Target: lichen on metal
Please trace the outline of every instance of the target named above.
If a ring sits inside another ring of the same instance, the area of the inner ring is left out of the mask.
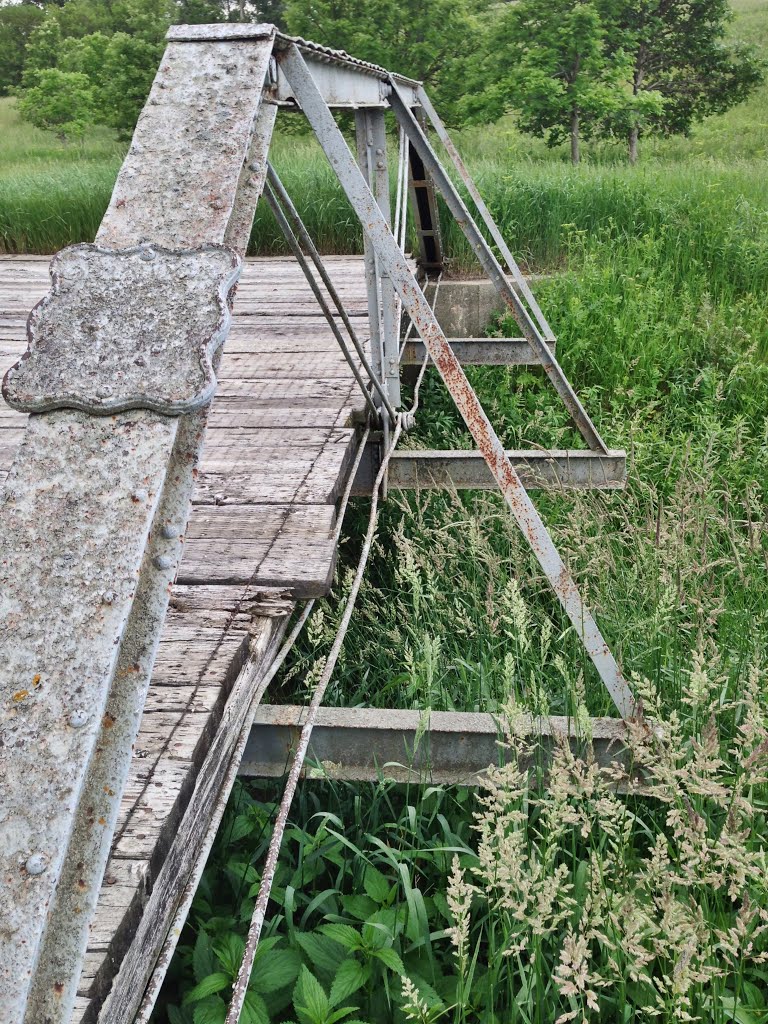
[[[209,403],[217,386],[211,359],[228,334],[230,319],[228,297],[242,265],[237,254],[223,246],[209,245],[193,250],[169,250],[148,244],[118,251],[85,244],[68,247],[55,256],[51,264],[52,289],[31,312],[28,322],[28,350],[6,374],[2,389],[7,404],[25,412],[45,412],[66,407],[102,415],[144,407],[170,416],[191,412]]]

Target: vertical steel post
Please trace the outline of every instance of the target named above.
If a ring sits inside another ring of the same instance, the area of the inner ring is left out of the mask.
[[[380,287],[382,322],[383,376],[391,405],[396,409],[401,403],[399,369],[399,318],[398,298],[391,280],[380,262],[376,259],[376,272]],[[384,110],[380,108],[370,108],[367,112],[370,137],[372,141],[372,150],[371,154],[373,193],[388,226],[392,229],[392,221],[390,201],[390,190]]]
[[[384,364],[383,355],[380,301],[375,252],[366,232],[364,232],[364,254],[366,285],[367,292],[371,353],[371,364],[379,380],[383,379],[382,369]],[[358,165],[365,181],[371,188],[372,180],[372,157],[373,141],[366,107],[355,110],[355,119],[357,154]]]

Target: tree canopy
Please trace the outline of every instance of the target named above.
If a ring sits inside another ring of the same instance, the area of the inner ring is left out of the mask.
[[[620,137],[628,141],[630,160],[636,159],[641,135],[687,133],[694,122],[743,100],[762,79],[765,67],[748,47],[729,40],[729,0],[429,0],[272,0],[27,0],[0,6],[0,94],[18,91],[23,115],[34,120],[35,99],[47,109],[59,134],[77,134],[88,120],[110,126],[123,138],[131,133],[162,54],[168,24],[230,20],[274,21],[283,29],[423,80],[446,121],[456,126],[464,121],[491,122],[508,111],[516,114],[520,129],[556,145],[570,139],[571,160],[579,162],[582,139]],[[73,117],[65,119],[55,99],[56,82],[72,104]]]
[[[641,133],[687,134],[693,123],[715,113],[722,113],[746,97],[763,79],[763,64],[749,46],[727,40],[727,29],[733,15],[728,0],[596,0],[602,13],[609,53],[622,52],[630,57],[626,102],[617,108],[607,127],[629,139],[630,160],[636,160],[638,139]]]

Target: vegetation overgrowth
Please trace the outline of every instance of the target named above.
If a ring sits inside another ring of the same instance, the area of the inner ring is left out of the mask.
[[[408,1021],[549,1024],[597,1019],[613,1022],[700,1020],[720,1024],[764,1022],[768,916],[766,906],[765,805],[754,796],[768,781],[763,677],[753,670],[735,698],[724,701],[718,667],[693,660],[686,696],[660,739],[641,724],[632,730],[633,775],[643,772],[640,792],[620,769],[600,770],[592,760],[588,733],[577,755],[564,745],[556,749],[545,780],[535,741],[520,734],[520,706],[511,701],[505,710],[507,763],[492,767],[477,796],[461,789],[371,784],[355,787],[314,780],[301,785],[273,887],[270,919],[258,951],[243,1017],[246,1024],[292,1020],[307,1024]],[[262,787],[237,786],[193,908],[190,938],[174,959],[157,1017],[173,1024],[220,1024],[243,951],[243,937],[253,906],[275,806]],[[651,687],[643,688],[649,712],[660,713]]]

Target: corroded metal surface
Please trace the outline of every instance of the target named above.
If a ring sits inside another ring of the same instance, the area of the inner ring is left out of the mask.
[[[91,750],[101,729],[113,727],[107,711],[107,697],[132,603],[152,519],[164,479],[175,423],[149,412],[139,412],[118,422],[111,418],[94,419],[82,413],[57,413],[32,418],[0,499],[3,540],[0,558],[0,774],[5,782],[0,814],[0,874],[3,891],[2,926],[0,930],[0,1021],[20,1021],[36,962],[41,930],[61,869]],[[97,831],[103,824],[96,816],[86,824]]]
[[[275,26],[268,23],[254,23],[220,22],[208,24],[182,24],[170,26],[166,34],[166,39],[171,42],[237,41],[259,39],[271,39],[275,34]]]
[[[31,312],[28,323],[28,350],[6,374],[2,390],[7,404],[22,411],[41,412],[70,407],[101,415],[143,407],[167,414],[190,412],[210,402],[217,384],[211,360],[228,333],[230,322],[228,296],[241,270],[238,255],[222,246],[209,245],[195,250],[173,251],[147,245],[117,251],[85,244],[69,247],[55,256],[51,264],[52,289]]]
[[[622,489],[626,483],[626,453],[622,450],[612,450],[605,454],[579,450],[542,450],[507,450],[506,455],[525,488],[560,491],[594,489],[607,490]],[[498,485],[487,463],[480,452],[471,450],[427,450],[411,449],[395,452],[390,463],[389,484],[390,489],[449,489],[497,490]],[[376,471],[377,454],[373,445],[355,483],[355,494],[369,494]]]
[[[496,765],[505,754],[498,741],[503,738],[503,715],[473,712],[423,712],[419,710],[321,707],[318,714],[302,774],[306,777],[376,782],[382,777],[399,782],[431,782],[443,784],[476,786],[489,765]],[[296,748],[306,708],[287,705],[261,705],[256,712],[239,774],[258,777],[283,777],[290,754]],[[595,760],[600,766],[630,766],[626,722],[615,718],[591,718],[589,732]],[[577,750],[585,742],[572,718],[556,716],[538,718],[525,714],[515,723],[516,733],[539,741],[541,750],[549,751],[560,741],[567,741]]]

